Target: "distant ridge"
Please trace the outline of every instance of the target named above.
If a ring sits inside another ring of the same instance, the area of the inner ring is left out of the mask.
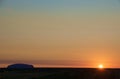
[[[8,67],[6,68],[11,69],[31,69],[32,68],[33,70],[34,66],[32,65],[19,63],[17,63],[15,64],[8,65]]]

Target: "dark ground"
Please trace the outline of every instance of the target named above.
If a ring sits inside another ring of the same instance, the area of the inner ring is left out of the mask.
[[[43,68],[27,69],[19,69],[21,70],[15,69],[7,69],[1,68],[0,71],[0,79],[120,79],[120,69],[103,69],[87,68]]]

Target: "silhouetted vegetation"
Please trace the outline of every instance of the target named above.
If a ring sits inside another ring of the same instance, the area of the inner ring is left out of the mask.
[[[99,70],[101,69],[84,68],[36,68],[34,69],[0,69],[0,79],[120,79],[120,69],[103,69]]]

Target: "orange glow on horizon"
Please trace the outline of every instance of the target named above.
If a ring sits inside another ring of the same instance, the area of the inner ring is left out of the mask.
[[[100,69],[103,69],[104,68],[103,64],[101,64],[97,67]]]

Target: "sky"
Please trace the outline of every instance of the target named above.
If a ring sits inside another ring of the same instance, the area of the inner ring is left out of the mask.
[[[25,63],[32,64],[37,67],[95,67],[99,64],[103,64],[106,67],[112,68],[115,67],[120,68],[119,62],[120,52],[120,1],[118,0],[0,0],[0,67],[5,67],[9,64],[18,63]]]

